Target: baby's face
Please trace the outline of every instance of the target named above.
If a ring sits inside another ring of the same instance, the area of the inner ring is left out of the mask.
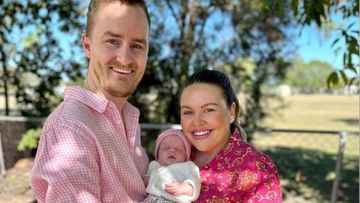
[[[157,161],[163,166],[167,166],[171,164],[185,162],[186,160],[186,150],[185,145],[182,139],[176,135],[170,135],[166,137],[160,142],[160,145],[158,151],[158,159]]]

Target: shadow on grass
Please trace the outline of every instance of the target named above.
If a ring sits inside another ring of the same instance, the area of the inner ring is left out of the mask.
[[[284,194],[284,199],[290,193],[298,196],[302,196],[309,202],[326,202],[330,201],[336,161],[337,156],[332,154],[325,153],[321,151],[296,148],[290,148],[278,147],[270,150],[264,151],[266,153],[271,157],[277,166],[280,178],[288,181],[288,183],[283,186]],[[359,170],[358,161],[358,157],[352,157],[344,156],[338,198],[337,197],[338,202],[359,202],[359,197],[358,193],[359,189],[359,179],[358,174]]]
[[[357,119],[343,118],[345,119],[333,119],[334,121],[341,122],[345,123],[352,126],[356,126],[359,125],[359,120]]]

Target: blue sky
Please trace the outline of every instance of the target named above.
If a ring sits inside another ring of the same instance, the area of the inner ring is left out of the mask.
[[[331,47],[332,43],[333,43],[334,37],[332,36],[328,38],[323,37],[320,31],[313,27],[305,27],[302,32],[298,39],[294,39],[294,43],[298,46],[298,54],[303,58],[306,63],[312,60],[318,60],[326,62],[335,67],[333,68],[340,69],[342,66],[342,53],[344,52],[335,53],[335,47]],[[344,43],[341,47],[345,47]]]
[[[335,37],[338,37],[339,33],[333,33],[327,34],[320,30],[314,25],[307,26],[300,28],[302,29],[298,36],[293,38],[294,45],[298,48],[297,54],[306,62],[313,60],[317,60],[329,63],[336,69],[342,69],[343,57],[345,46],[344,41],[339,40],[338,46],[342,48],[340,50],[337,54],[335,51],[335,47],[331,47]],[[354,29],[359,27],[359,20],[356,18],[348,20],[348,22],[344,22],[339,16],[332,16],[333,20],[339,25],[346,26],[355,21]],[[64,40],[62,46],[66,47],[67,46]],[[224,35],[220,38],[224,39]],[[360,60],[358,56],[356,60]],[[85,1],[88,2],[88,0]]]
[[[337,69],[342,69],[343,65],[343,56],[346,46],[344,40],[340,40],[333,48],[332,45],[335,39],[340,36],[340,31],[333,31],[329,33],[319,30],[315,25],[303,27],[301,34],[298,39],[293,40],[298,47],[298,54],[303,58],[305,62],[312,60],[318,60],[326,62],[330,64]],[[359,26],[359,19],[357,18],[348,19],[347,21],[342,20],[338,15],[332,18],[336,23],[338,25],[344,28],[348,26],[352,23],[354,23],[352,30],[358,30]],[[353,59],[356,64],[359,64],[359,56],[353,57]],[[336,48],[340,48],[337,52]]]

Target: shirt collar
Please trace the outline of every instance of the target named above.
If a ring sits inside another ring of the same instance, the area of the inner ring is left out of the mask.
[[[99,112],[99,113],[103,113],[106,109],[106,107],[110,104],[116,108],[114,104],[103,96],[100,96],[90,91],[79,86],[73,86],[65,88],[65,94],[64,98],[65,100],[70,98],[73,99],[77,100],[95,110]],[[122,110],[126,113],[134,114],[135,115],[139,116],[140,113],[138,109],[126,101]]]
[[[77,100],[95,110],[101,113],[103,113],[105,110],[109,102],[106,98],[98,95],[88,90],[78,86],[71,86],[73,87],[69,87],[65,88],[65,92],[64,97],[65,100],[70,98],[73,99]]]

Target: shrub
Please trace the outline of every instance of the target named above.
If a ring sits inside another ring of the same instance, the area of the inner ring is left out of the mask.
[[[32,150],[37,148],[40,135],[41,131],[41,129],[39,128],[35,129],[31,129],[27,130],[25,134],[24,133],[17,147],[18,151],[24,151],[27,149],[28,149]]]

